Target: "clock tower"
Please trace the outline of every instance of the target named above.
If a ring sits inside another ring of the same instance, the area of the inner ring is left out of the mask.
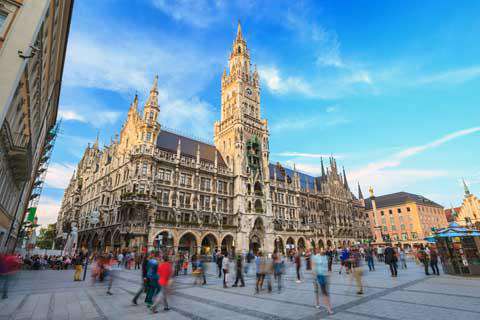
[[[229,59],[228,70],[224,70],[221,83],[221,120],[215,123],[214,132],[214,140],[217,148],[234,174],[234,214],[238,215],[239,228],[236,241],[236,249],[244,251],[251,250],[255,251],[260,250],[272,251],[273,235],[272,211],[269,182],[269,136],[267,120],[261,118],[259,77],[256,66],[252,72],[250,54],[239,22],[236,36]]]

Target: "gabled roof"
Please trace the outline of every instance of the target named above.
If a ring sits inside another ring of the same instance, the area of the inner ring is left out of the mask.
[[[178,141],[181,140],[181,154],[188,157],[196,158],[197,151],[198,145],[200,148],[200,158],[205,161],[213,163],[215,162],[215,155],[216,147],[212,145],[168,131],[162,129],[158,135],[156,143],[158,148],[175,153],[177,152]],[[225,162],[219,151],[217,151],[217,158],[219,166],[227,167]]]
[[[387,207],[404,204],[410,202],[414,202],[421,205],[426,205],[438,207],[443,208],[442,206],[420,195],[404,192],[399,192],[375,197],[375,200],[377,208],[382,208]],[[367,210],[372,209],[371,197],[365,200],[365,206]]]

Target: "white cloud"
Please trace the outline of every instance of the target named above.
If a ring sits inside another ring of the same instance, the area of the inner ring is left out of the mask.
[[[55,199],[50,197],[42,196],[40,199],[37,209],[38,224],[44,226],[48,224],[55,223],[60,209],[61,203],[61,199]]]
[[[123,113],[115,111],[107,110],[102,110],[98,107],[86,106],[82,104],[75,107],[69,106],[60,106],[59,117],[60,118],[65,121],[78,121],[84,123],[88,123],[93,126],[97,128],[103,127],[104,125],[108,125],[115,124]],[[82,113],[80,115],[80,109]]]
[[[308,96],[314,96],[312,89],[306,81],[299,77],[282,77],[278,68],[274,66],[260,66],[258,70],[259,70],[261,81],[273,92],[281,94],[293,93],[300,94]]]
[[[213,120],[211,106],[197,97],[197,93],[205,87],[217,70],[221,70],[223,56],[217,55],[208,48],[195,47],[195,43],[183,41],[178,36],[174,39],[164,34],[156,34],[154,39],[144,34],[113,27],[101,30],[94,34],[78,31],[71,36],[64,79],[65,85],[79,88],[93,88],[114,91],[132,99],[135,91],[139,91],[141,97],[148,94],[155,74],[159,75],[159,101],[161,110],[160,119],[168,119],[168,126],[174,126],[178,129],[186,129],[198,135],[201,127],[206,128],[212,127]],[[85,122],[97,127],[115,123],[121,115],[128,111],[128,106],[122,106],[121,112],[103,107],[88,99],[84,101],[67,101],[61,112],[65,120]]]
[[[214,1],[202,0],[152,0],[154,6],[164,13],[172,17],[174,20],[184,22],[194,26],[203,28],[208,26],[213,22],[219,19],[220,12],[225,6],[227,4],[219,0]]]
[[[480,66],[469,66],[471,67],[460,68],[446,71],[418,77],[414,84],[423,84],[446,83],[454,84],[463,83],[472,80],[476,78],[480,77]]]
[[[427,170],[413,169],[396,169],[402,165],[402,161],[406,159],[442,145],[457,138],[475,133],[480,132],[480,127],[466,129],[457,131],[446,135],[429,143],[422,145],[411,147],[395,153],[383,160],[372,162],[363,167],[353,171],[349,176],[355,180],[359,181],[363,184],[371,184],[382,190],[394,188],[398,191],[400,188],[408,186],[409,183],[414,183],[419,181],[448,175],[448,171],[444,170],[437,170],[431,169]]]
[[[58,189],[65,189],[68,185],[69,182],[76,167],[74,164],[64,163],[50,163],[46,176],[45,183],[47,187]]]

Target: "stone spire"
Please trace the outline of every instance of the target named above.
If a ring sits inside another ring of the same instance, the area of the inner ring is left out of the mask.
[[[135,94],[134,99],[131,105],[129,110],[129,114],[132,113],[137,112],[138,110],[138,96],[139,95]]]
[[[359,199],[364,199],[363,195],[359,182],[358,183],[358,195]]]
[[[346,189],[349,189],[348,183],[344,167],[342,167],[343,177],[343,182]]]
[[[181,140],[179,137],[177,145],[177,159],[180,159],[181,157]]]
[[[468,187],[464,179],[462,179],[464,189],[464,193],[466,197],[470,195],[470,192]]]
[[[237,32],[236,41],[243,40],[242,30],[240,20],[238,21]]]
[[[325,172],[323,160],[323,157],[321,157],[321,170],[322,178],[326,177],[325,176]]]
[[[97,133],[96,139],[94,144],[93,147],[94,149],[98,149],[99,147],[99,134],[100,130],[98,130]]]
[[[158,108],[158,75],[156,75],[148,98],[146,103],[145,108],[146,109],[149,107],[154,108]]]

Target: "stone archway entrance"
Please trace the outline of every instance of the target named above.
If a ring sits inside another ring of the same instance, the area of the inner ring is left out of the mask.
[[[301,236],[298,240],[298,251],[300,252],[304,252],[306,247],[304,238],[302,237]]]
[[[260,251],[263,246],[263,243],[265,235],[265,230],[262,218],[258,217],[255,221],[253,228],[250,234],[249,241],[249,250],[256,254]]]
[[[223,239],[221,245],[221,249],[222,253],[227,254],[231,254],[233,251],[234,245],[234,241],[233,236],[228,234]]]
[[[180,237],[178,251],[181,252],[189,252],[190,256],[196,253],[197,245],[197,241],[195,235],[189,232]]]
[[[216,238],[212,234],[208,234],[202,239],[201,248],[201,254],[204,255],[212,255],[216,247],[218,247],[218,244]]]

